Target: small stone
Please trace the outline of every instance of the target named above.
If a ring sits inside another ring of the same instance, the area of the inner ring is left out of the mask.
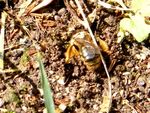
[[[34,69],[40,68],[39,67],[39,66],[38,62],[32,62],[32,65]]]
[[[27,37],[23,38],[22,37],[19,41],[20,44],[25,44],[27,41]]]
[[[66,10],[65,8],[61,8],[58,12],[58,16],[59,14],[60,16],[64,14],[65,14]]]
[[[140,92],[144,93],[145,92],[145,88],[141,86],[138,88]]]
[[[130,62],[128,65],[129,68],[133,67],[133,64]]]
[[[57,81],[57,82],[62,85],[66,84],[65,83],[63,78],[62,78]]]
[[[149,70],[150,68],[150,62],[148,62],[147,67]]]
[[[54,74],[54,71],[50,70],[49,72],[50,74]]]
[[[140,56],[141,56],[141,60],[145,60],[146,59],[146,55],[143,53],[141,53]]]
[[[66,105],[62,103],[62,104],[59,105],[59,110],[60,108],[63,112],[65,110],[67,106]]]
[[[55,14],[54,18],[56,21],[60,20],[60,16],[56,15]]]
[[[123,75],[130,75],[132,73],[128,72],[123,72]]]
[[[125,64],[125,66],[129,68],[133,67],[134,64],[130,61],[126,61]]]
[[[137,54],[135,55],[137,59],[141,59],[141,58],[140,54]]]
[[[137,81],[137,83],[140,87],[141,86],[145,85],[145,81],[144,77],[139,77]]]
[[[100,107],[96,104],[94,105],[93,106],[94,110],[98,110],[99,108]]]
[[[141,60],[145,60],[146,59],[146,55],[143,53],[139,53],[141,54],[137,54],[135,55],[137,59]]]
[[[3,98],[2,100],[0,97],[0,106],[1,108],[4,104]]]
[[[21,108],[17,108],[16,107],[15,112],[20,113],[21,112]]]
[[[22,106],[22,108],[26,113],[27,111],[27,107],[26,106]]]

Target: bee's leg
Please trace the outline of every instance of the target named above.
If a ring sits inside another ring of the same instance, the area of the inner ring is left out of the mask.
[[[72,48],[72,56],[79,56],[79,50],[76,49],[74,45]]]
[[[72,48],[72,46],[70,46],[66,49],[68,50],[65,52],[65,62],[68,63],[69,63],[70,58],[74,55],[71,54]]]
[[[115,59],[111,60],[110,67],[109,65],[108,72],[110,72],[116,63],[116,61],[118,60]]]
[[[70,45],[67,49],[66,53],[65,54],[65,58],[66,56],[65,61],[67,63],[69,63],[70,59],[75,56],[79,55],[79,53],[75,48],[73,45]]]
[[[97,38],[99,47],[103,50],[102,51],[106,52],[107,54],[111,54],[111,52],[109,50],[108,44],[103,40],[99,38]]]

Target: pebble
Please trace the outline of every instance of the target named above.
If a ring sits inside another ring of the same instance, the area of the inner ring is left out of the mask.
[[[65,84],[64,79],[65,78],[62,78],[57,81],[60,85],[64,85]]]
[[[58,16],[59,14],[60,16],[64,14],[65,14],[66,10],[65,8],[61,8],[58,12]]]
[[[144,77],[139,77],[137,81],[137,84],[140,86],[144,86],[145,85],[145,81]]]
[[[147,67],[149,70],[150,68],[150,62],[148,62]]]
[[[130,72],[123,72],[123,75],[130,75],[132,73]]]
[[[59,110],[60,108],[63,112],[65,110],[67,106],[66,105],[62,103],[62,104],[59,105]]]
[[[141,86],[140,85],[139,90],[142,94],[143,93],[145,92],[145,88]]]
[[[22,106],[22,110],[26,112],[27,112],[27,107],[26,106]]]
[[[128,62],[127,66],[130,68],[133,67],[133,63],[132,62]]]
[[[0,106],[1,108],[4,104],[4,100],[0,98]]]
[[[94,110],[98,110],[99,108],[100,107],[96,104],[92,106],[94,107],[93,108]]]
[[[60,20],[60,16],[56,15],[55,14],[54,18],[56,21]]]
[[[21,108],[17,108],[16,107],[15,112],[20,113],[21,113]]]
[[[49,72],[50,74],[54,74],[54,71],[50,70]]]
[[[145,60],[146,59],[146,55],[142,53],[141,54],[137,54],[135,55],[137,59],[141,60]]]
[[[27,40],[27,37],[23,38],[22,37],[19,41],[20,44],[26,44]]]

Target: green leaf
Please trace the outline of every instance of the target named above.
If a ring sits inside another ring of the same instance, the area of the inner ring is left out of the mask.
[[[132,0],[131,3],[131,8],[136,14],[138,12],[139,13],[143,16],[150,16],[150,0]]]
[[[139,42],[141,42],[147,38],[150,32],[150,25],[146,24],[143,16],[136,14],[138,15],[132,16],[130,17],[132,18],[125,18],[120,21],[120,29],[125,32],[126,31],[127,31],[133,35],[135,39]]]
[[[134,24],[130,18],[123,18],[120,22],[120,29],[122,29],[124,31],[130,30],[133,26],[133,24]]]
[[[43,91],[44,95],[45,105],[47,109],[48,113],[55,113],[55,109],[53,99],[51,90],[49,84],[47,77],[47,75],[45,71],[44,66],[42,62],[40,57],[40,53],[38,53],[37,60],[38,58],[40,73],[41,84]]]
[[[148,0],[132,0],[131,3],[131,7],[129,8],[133,8],[131,9],[135,11],[134,12],[138,11],[139,10],[144,6],[146,5],[146,1],[150,1]]]
[[[149,16],[150,18],[150,4],[148,5],[147,5],[143,7],[142,8],[139,12],[139,14],[141,14],[143,16]],[[150,2],[150,1],[149,0],[149,2]]]

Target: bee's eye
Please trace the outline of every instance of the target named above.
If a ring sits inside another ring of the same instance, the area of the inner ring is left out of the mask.
[[[79,51],[79,47],[77,45],[73,45],[77,51]]]

